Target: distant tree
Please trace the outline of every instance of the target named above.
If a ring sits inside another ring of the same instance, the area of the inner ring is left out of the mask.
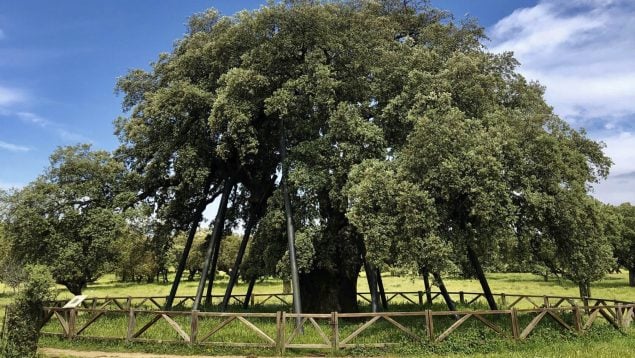
[[[614,265],[612,246],[613,237],[617,223],[616,217],[607,206],[587,195],[579,195],[573,192],[564,192],[542,204],[541,211],[542,225],[531,240],[533,254],[554,273],[572,281],[578,285],[581,297],[591,297],[591,283],[604,277]]]
[[[620,233],[614,243],[614,250],[617,261],[618,264],[628,269],[629,271],[629,284],[631,287],[635,287],[635,206],[629,203],[624,203],[614,208],[621,219]]]
[[[188,277],[186,278],[190,281],[194,280],[195,276],[202,270],[204,257],[205,238],[207,234],[207,230],[201,230],[196,233],[193,242],[192,247],[186,261],[186,268],[188,272]],[[184,235],[180,234],[174,238],[174,243],[170,252],[172,263],[176,266],[181,259],[183,253],[183,249],[186,239]]]
[[[17,260],[11,253],[11,244],[8,237],[4,234],[4,225],[0,220],[0,282],[11,288],[15,292],[18,287],[25,277],[24,269],[22,263]]]
[[[226,273],[229,274],[236,258],[241,241],[241,236],[236,234],[232,234],[225,236],[222,241],[219,253],[218,264],[217,269]]]
[[[91,151],[90,144],[58,148],[50,157],[50,165],[43,175],[10,197],[5,230],[11,244],[11,254],[20,262],[44,264],[49,267],[57,283],[64,285],[74,294],[80,294],[87,283],[94,281],[103,274],[108,264],[116,260],[118,249],[116,243],[123,227],[123,220],[114,204],[117,192],[117,185],[123,173],[123,167],[105,151]]]

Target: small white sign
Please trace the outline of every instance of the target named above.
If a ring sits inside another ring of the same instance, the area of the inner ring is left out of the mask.
[[[85,295],[79,295],[72,298],[72,299],[63,306],[63,308],[75,308],[77,307],[85,300],[87,296]]]

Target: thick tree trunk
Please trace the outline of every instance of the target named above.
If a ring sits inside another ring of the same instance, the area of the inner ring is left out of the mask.
[[[388,305],[385,291],[381,275],[381,272],[378,268],[376,271],[376,278],[377,282],[382,305],[383,309],[386,310],[388,309]]]
[[[480,263],[478,257],[472,247],[468,246],[467,248],[468,258],[474,269],[477,277],[481,285],[484,294],[489,306],[490,310],[496,310],[498,309],[497,305],[490,288],[486,277],[483,271]]]
[[[635,287],[635,267],[631,267],[629,270],[629,284],[631,287]]]
[[[225,180],[221,201],[215,221],[211,241],[206,252],[204,264],[201,272],[201,276],[192,308],[192,310],[198,310],[207,278],[207,275],[210,269],[210,264],[213,249],[216,241],[220,241],[223,232],[225,219],[225,215],[228,204],[229,196],[233,186],[233,182],[229,178]]]
[[[357,295],[357,283],[358,271],[351,273],[338,273],[322,269],[316,269],[309,273],[300,275],[300,291],[302,295],[303,312],[314,313],[347,312],[358,312]]]
[[[83,289],[86,285],[86,281],[81,281],[83,282],[66,282],[62,283],[72,294],[77,295],[81,295]]]
[[[423,278],[426,297],[427,302],[426,306],[431,307],[432,305],[432,299],[431,288],[429,280],[429,274],[428,270],[426,267],[422,268],[422,274]]]
[[[438,286],[442,296],[444,299],[449,310],[452,311],[456,311],[456,307],[454,302],[449,295],[449,294],[443,282],[441,275],[437,272],[433,272],[433,276]]]

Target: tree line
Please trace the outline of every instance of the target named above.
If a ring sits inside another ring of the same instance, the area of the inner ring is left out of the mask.
[[[159,56],[149,70],[134,69],[116,83],[125,114],[114,122],[120,145],[113,153],[94,151],[85,145],[60,148],[51,157],[51,165],[37,180],[5,198],[3,225],[12,259],[49,264],[55,279],[76,293],[104,272],[120,251],[129,250],[134,262],[137,248],[149,244],[159,267],[168,267],[168,253],[176,247],[180,253],[170,298],[193,257],[205,209],[217,202],[218,212],[205,235],[197,299],[206,287],[209,297],[227,234],[240,228],[242,235],[231,264],[231,281],[275,275],[292,278],[304,311],[357,311],[356,287],[360,271],[365,271],[375,304],[380,273],[393,266],[415,274],[432,275],[440,286],[443,272],[454,271],[479,279],[492,309],[496,307],[484,272],[501,266],[527,270],[537,266],[579,285],[581,296],[590,296],[590,285],[618,265],[628,268],[634,285],[635,213],[630,203],[612,207],[589,196],[592,185],[607,177],[612,161],[602,152],[603,146],[557,116],[543,98],[544,88],[515,72],[518,64],[511,53],[494,54],[486,51],[484,30],[473,20],[454,21],[449,14],[417,1],[293,1],[274,2],[257,10],[223,16],[214,9],[190,17],[185,37],[176,42],[171,52]]]

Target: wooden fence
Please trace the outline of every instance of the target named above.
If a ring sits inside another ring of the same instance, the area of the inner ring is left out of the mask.
[[[570,296],[536,295],[493,293],[500,307],[508,309],[525,307],[532,308],[570,306],[592,306],[598,303],[603,304],[609,303],[615,305],[620,304],[625,305],[633,303],[628,301],[600,298],[583,298]],[[131,308],[138,309],[163,309],[166,301],[166,296],[149,296],[144,297],[126,296],[118,296],[110,297],[88,297],[81,304],[82,308],[126,310]],[[428,301],[425,291],[410,291],[406,292],[386,292],[387,303],[413,304],[425,309],[436,303],[444,303],[440,292],[429,292],[432,300]],[[248,306],[270,304],[277,304],[283,306],[291,306],[292,294],[277,293],[252,294],[248,299],[245,295],[232,295],[229,303],[242,305],[249,299]],[[479,292],[471,292],[457,291],[448,293],[452,300],[464,306],[468,306],[485,299],[484,294]],[[175,296],[173,310],[184,310],[191,309],[191,305],[194,300],[194,296]],[[358,292],[357,296],[361,304],[371,303],[370,293]],[[223,295],[213,295],[212,300],[212,305],[218,305],[223,300]],[[50,307],[62,307],[67,301],[55,301],[50,303]]]
[[[602,299],[588,299],[592,304],[578,305],[569,297],[540,296],[542,303],[537,302],[539,296],[519,295],[505,295],[509,301],[508,308],[499,310],[435,311],[361,313],[297,314],[280,311],[269,313],[232,313],[187,311],[169,311],[137,309],[133,298],[127,298],[123,303],[117,298],[108,298],[105,302],[118,308],[94,307],[83,307],[68,309],[57,307],[47,307],[45,324],[42,329],[42,335],[57,335],[67,339],[88,338],[106,340],[124,340],[130,342],[163,342],[232,347],[258,347],[274,349],[282,354],[287,349],[324,349],[337,350],[358,347],[382,347],[403,344],[405,339],[420,342],[441,342],[460,333],[460,328],[469,324],[483,329],[495,336],[523,341],[547,321],[565,331],[580,335],[601,321],[626,334],[635,318],[635,304]],[[468,303],[474,300],[473,294],[462,293],[463,302]],[[515,308],[521,302],[529,302],[533,308]],[[301,325],[295,326],[295,319],[299,317]],[[146,301],[161,306],[148,297]]]

